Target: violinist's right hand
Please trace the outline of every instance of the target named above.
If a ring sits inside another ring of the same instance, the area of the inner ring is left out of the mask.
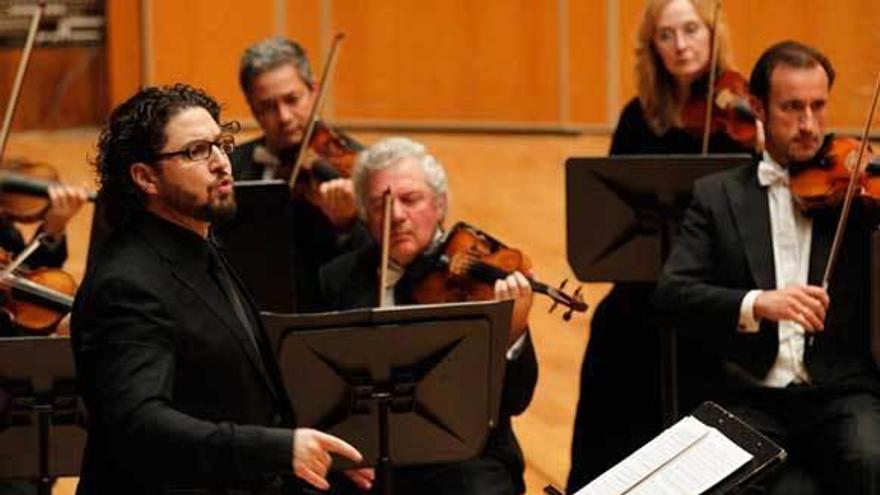
[[[49,187],[48,192],[50,200],[50,206],[45,215],[42,230],[47,234],[56,238],[60,237],[64,232],[69,221],[80,209],[85,203],[89,201],[90,191],[84,187],[59,184],[54,184]]]
[[[296,428],[294,433],[292,466],[295,475],[316,488],[323,490],[329,489],[330,485],[326,478],[327,474],[332,463],[331,453],[339,454],[357,463],[364,461],[362,455],[351,445],[339,438],[310,428]]]
[[[826,291],[821,287],[809,285],[795,285],[783,289],[763,291],[758,294],[754,302],[753,311],[755,318],[759,320],[764,318],[776,322],[784,320],[792,321],[799,324],[809,333],[824,331],[824,323],[830,300]]]
[[[528,319],[533,300],[533,291],[531,285],[525,275],[518,271],[515,271],[504,279],[500,279],[495,282],[494,290],[497,300],[514,299],[514,307],[511,322],[511,327],[509,337],[509,344],[513,344],[521,337],[528,327]]]
[[[315,194],[314,202],[328,218],[333,225],[339,229],[347,228],[355,219],[357,215],[357,210],[352,181],[346,178],[341,178],[324,182],[319,185]]]

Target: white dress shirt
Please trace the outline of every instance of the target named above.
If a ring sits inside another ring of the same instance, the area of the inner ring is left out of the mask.
[[[767,188],[776,284],[778,290],[789,286],[807,284],[812,233],[812,221],[801,213],[794,203],[789,187],[788,170],[779,165],[765,152],[758,168],[758,178],[760,185]],[[810,378],[803,361],[806,338],[804,329],[800,324],[789,320],[783,320],[778,323],[779,346],[776,360],[762,383],[769,387],[784,387],[792,383],[808,383]],[[758,332],[759,323],[754,316],[754,303],[761,290],[752,290],[742,299],[740,315],[740,332]]]

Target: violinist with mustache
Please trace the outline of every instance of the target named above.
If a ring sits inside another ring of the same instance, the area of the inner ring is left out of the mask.
[[[353,177],[359,213],[367,226],[372,238],[370,243],[355,251],[338,258],[321,269],[321,289],[329,310],[341,310],[376,306],[379,299],[379,266],[384,215],[384,194],[388,189],[394,200],[390,218],[388,286],[381,288],[392,305],[409,304],[408,282],[427,258],[427,254],[441,239],[443,222],[448,208],[447,179],[443,166],[420,144],[405,138],[386,138],[359,154]],[[528,317],[532,301],[532,289],[523,273],[516,272],[504,279],[498,280],[493,288],[497,299],[515,299],[499,421],[490,433],[486,446],[477,458],[455,463],[396,468],[393,475],[395,494],[515,495],[525,492],[523,455],[511,426],[511,416],[521,414],[530,402],[537,379],[537,361],[528,328]],[[360,493],[354,487],[336,493]]]
[[[749,80],[753,106],[765,129],[766,149],[759,163],[706,177],[695,183],[693,200],[685,215],[680,236],[662,272],[655,295],[656,308],[670,317],[675,328],[703,342],[706,350],[720,355],[724,374],[714,399],[785,448],[791,456],[784,468],[762,482],[767,493],[817,493],[880,494],[880,377],[870,354],[869,312],[870,306],[869,239],[877,214],[854,202],[840,255],[826,291],[821,282],[840,211],[802,213],[789,188],[792,164],[809,161],[824,153],[829,99],[835,73],[830,60],[816,49],[790,40],[768,48],[756,63]]]
[[[262,137],[238,145],[231,156],[235,180],[288,179],[294,162],[303,145],[302,141],[308,119],[317,95],[317,84],[304,49],[294,41],[279,37],[274,37],[259,42],[247,48],[241,58],[239,74],[240,85],[253,115],[263,132]],[[335,178],[321,183],[315,188],[310,188],[304,197],[294,197],[285,215],[293,234],[295,245],[288,265],[293,272],[297,292],[295,306],[296,311],[312,311],[321,305],[317,297],[317,269],[336,256],[354,249],[366,240],[366,233],[357,220],[352,183],[349,178]]]

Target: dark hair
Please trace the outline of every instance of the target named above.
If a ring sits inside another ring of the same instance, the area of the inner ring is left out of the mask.
[[[835,78],[835,71],[829,59],[816,49],[796,41],[784,41],[773,45],[764,52],[754,66],[750,78],[750,92],[766,104],[770,93],[770,83],[773,70],[779,65],[784,65],[789,67],[806,69],[814,67],[818,64],[824,69],[828,77],[830,90]]]
[[[294,66],[299,76],[308,88],[312,89],[312,82],[313,74],[305,50],[296,42],[283,37],[276,36],[261,41],[247,48],[241,57],[239,69],[239,84],[245,95],[249,95],[253,80],[262,73],[269,71],[288,63]]]
[[[105,207],[108,222],[113,226],[119,225],[142,211],[145,203],[143,193],[132,180],[129,167],[136,163],[153,163],[166,142],[165,128],[170,119],[183,110],[194,107],[204,108],[219,124],[220,106],[216,101],[202,90],[185,84],[176,84],[172,86],[143,88],[112,111],[100,134],[97,145],[97,154],[94,161],[100,185],[99,196]]]

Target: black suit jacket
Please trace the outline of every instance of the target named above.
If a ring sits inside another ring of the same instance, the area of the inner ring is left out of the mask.
[[[776,289],[775,274],[767,190],[758,184],[755,164],[703,178],[695,183],[693,199],[684,219],[680,236],[662,272],[655,295],[655,303],[659,309],[673,317],[676,326],[700,338],[718,352],[730,377],[739,385],[755,385],[765,377],[775,360],[778,347],[778,325],[765,320],[757,333],[744,333],[737,330],[741,300],[750,289]],[[825,329],[805,351],[805,364],[817,386],[876,388],[878,383],[869,348],[869,231],[876,219],[855,204],[837,266],[829,285],[830,306]],[[814,214],[813,220],[808,279],[810,284],[820,285],[837,219],[836,213]]]
[[[492,431],[480,456],[499,460],[510,473],[517,494],[526,490],[523,479],[524,463],[522,452],[511,426],[510,418],[525,411],[531,400],[537,380],[538,367],[531,336],[527,333],[519,356],[507,361],[498,424]],[[321,268],[320,275],[322,294],[329,310],[342,310],[377,306],[378,298],[377,268],[379,260],[379,249],[377,244],[371,243],[351,253],[340,257]],[[395,301],[406,301],[405,295],[399,290],[403,284],[398,283]]]
[[[181,487],[211,490],[220,493],[233,486],[256,491],[283,486],[291,473],[293,413],[257,313],[237,280],[245,307],[254,323],[259,352],[208,269],[208,244],[200,236],[146,213],[133,224],[117,229],[88,272],[77,295],[72,318],[72,341],[80,386],[90,417],[88,438],[78,490],[79,494],[165,493]]]

